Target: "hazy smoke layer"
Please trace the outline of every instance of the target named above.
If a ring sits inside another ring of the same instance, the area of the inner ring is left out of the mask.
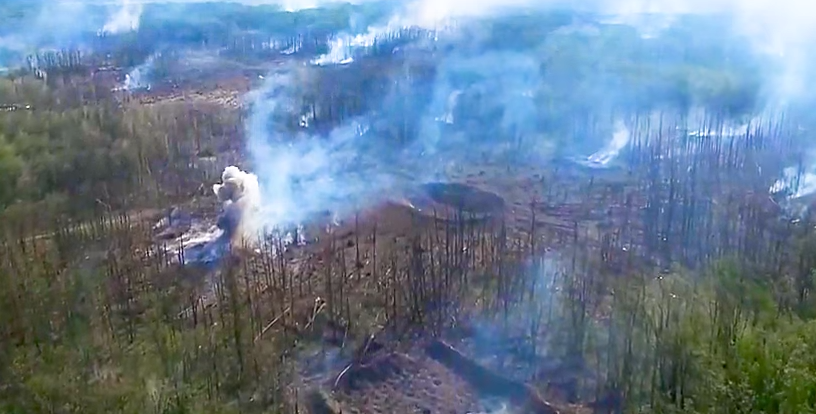
[[[17,21],[0,23],[0,64],[19,64],[19,55],[13,60],[3,55],[12,51],[15,55],[31,53],[41,49],[56,49],[88,46],[88,37],[100,34],[113,35],[138,30],[142,22],[142,15],[147,4],[214,4],[220,2],[204,0],[25,0],[30,1],[35,9],[33,16],[26,16]],[[248,5],[275,5],[286,11],[295,11],[312,8],[331,3],[357,3],[357,1],[325,0],[226,0],[219,3],[232,3]],[[191,16],[171,15],[163,16],[168,19],[185,19]]]
[[[355,50],[368,48],[380,37],[407,27],[420,27],[437,31],[456,31],[458,21],[493,17],[520,10],[565,7],[608,13],[616,20],[640,29],[644,37],[650,37],[670,27],[673,20],[686,13],[718,15],[725,31],[735,28],[756,52],[772,58],[772,64],[766,71],[767,105],[778,106],[797,98],[809,70],[811,57],[810,40],[816,40],[816,6],[803,1],[748,0],[616,1],[585,0],[581,2],[517,0],[478,0],[467,2],[451,0],[418,0],[410,2],[385,21],[355,33],[338,36],[331,45],[330,52],[312,62],[319,65],[348,64],[354,62]],[[268,127],[275,113],[295,104],[287,101],[296,80],[275,76],[255,95],[253,115],[248,130],[251,151],[262,189],[264,220],[271,224],[296,223],[323,209],[335,210],[374,202],[371,194],[381,194],[394,180],[376,166],[366,171],[349,167],[359,155],[368,118],[360,118],[333,131],[327,139],[286,137],[287,132]],[[478,153],[477,136],[495,133],[514,133],[522,140],[535,139],[535,104],[531,91],[536,84],[537,63],[521,54],[497,54],[475,52],[443,62],[432,86],[429,103],[421,116],[419,139],[403,153],[407,175],[418,181],[445,167],[444,163]],[[473,94],[491,97],[491,104],[503,114],[492,131],[473,131],[457,122],[457,110]],[[606,146],[596,148],[588,161],[599,166],[608,165],[628,144],[631,134],[621,121],[611,128]],[[453,81],[466,73],[488,79],[474,88]],[[388,119],[386,107],[370,117]],[[657,21],[643,13],[664,13]],[[443,151],[445,146],[458,147],[458,152]],[[549,142],[542,140],[541,147],[546,149]]]
[[[247,131],[254,172],[258,175],[262,194],[260,217],[265,226],[290,226],[327,214],[343,214],[372,205],[386,197],[398,195],[402,189],[423,181],[443,179],[446,168],[467,163],[483,154],[497,155],[508,149],[496,144],[496,136],[512,134],[520,141],[529,141],[528,149],[544,142],[535,142],[535,111],[532,92],[537,83],[536,75],[538,67],[535,61],[522,53],[494,52],[481,54],[450,56],[436,68],[436,76],[429,80],[413,80],[400,77],[391,82],[393,89],[367,113],[351,118],[327,133],[311,135],[305,132],[294,133],[286,127],[287,114],[300,112],[298,93],[312,77],[324,70],[356,70],[355,66],[344,69],[307,69],[300,72],[286,72],[269,75],[263,88],[252,94],[252,113]],[[417,131],[415,139],[401,146],[393,139],[393,131],[406,121]],[[471,117],[490,119],[489,126],[458,121],[464,110]]]
[[[405,2],[401,10],[385,22],[366,29],[359,33],[348,34],[346,40],[337,40],[337,48],[351,48],[363,46],[378,33],[400,27],[415,26],[432,29],[438,29],[457,19],[492,17],[523,9],[570,8],[616,14],[619,20],[654,31],[654,19],[637,17],[645,13],[673,14],[686,13],[721,14],[724,25],[736,23],[757,49],[776,56],[778,64],[773,77],[781,95],[799,93],[802,89],[803,79],[810,65],[812,46],[816,40],[816,4],[807,0],[619,0],[478,0],[463,2],[456,0],[415,0]],[[27,27],[28,38],[32,32],[64,32],[57,37],[69,38],[87,23],[86,5],[103,5],[111,7],[111,13],[106,22],[94,30],[115,33],[137,29],[144,4],[157,3],[207,3],[202,0],[58,0],[55,4],[43,1],[42,18]],[[278,5],[287,10],[298,10],[336,3],[359,3],[372,0],[233,0],[225,2],[253,5]],[[12,40],[16,36],[3,36]]]
[[[802,98],[815,67],[812,44],[816,44],[816,4],[805,0],[579,0],[415,0],[402,3],[397,13],[378,23],[335,38],[328,53],[312,62],[321,65],[353,63],[355,50],[370,47],[380,36],[407,27],[420,27],[443,33],[455,33],[460,22],[534,9],[571,8],[612,14],[615,20],[637,27],[647,37],[666,29],[682,13],[716,14],[721,17],[724,29],[736,27],[753,49],[771,59],[764,81],[768,105],[784,105]],[[353,118],[324,136],[296,136],[282,127],[281,113],[296,112],[295,91],[302,80],[290,75],[268,76],[265,86],[252,96],[252,114],[247,125],[249,145],[259,188],[254,203],[260,204],[260,219],[251,226],[296,224],[323,211],[339,211],[370,203],[395,183],[392,172],[386,174],[381,166],[365,157],[362,144],[381,129],[371,127],[379,113]],[[472,153],[477,153],[476,137],[498,132],[515,134],[522,140],[536,139],[534,99],[529,92],[535,83],[537,63],[522,53],[493,54],[477,51],[443,62],[431,89],[429,104],[420,111],[419,140],[402,154],[407,176],[416,179],[425,178],[443,168],[448,153],[443,151],[444,144],[458,144]],[[114,33],[138,29],[144,3],[204,3],[197,1],[174,0],[154,1],[63,1],[59,3],[58,19],[45,19],[29,28],[34,32],[48,28],[60,38],[68,39],[75,34],[77,22],[83,22],[84,7],[93,4],[110,5],[110,15],[92,30]],[[492,105],[503,111],[494,131],[473,131],[460,123],[456,112],[479,94],[491,97]],[[585,153],[601,164],[609,163],[627,144],[629,136],[623,127],[610,134],[606,149],[600,145]],[[234,0],[244,4],[277,4],[288,11],[318,7],[341,0]],[[475,87],[456,83],[454,79],[467,72],[487,80]],[[6,36],[0,42],[17,45],[26,37]],[[49,3],[44,6],[43,16],[54,14]],[[439,152],[443,153],[434,161],[424,158]],[[643,13],[663,13],[658,20]],[[394,90],[391,98],[396,101],[402,95]],[[58,33],[54,27],[61,27],[66,33]],[[550,142],[541,139],[542,148]]]

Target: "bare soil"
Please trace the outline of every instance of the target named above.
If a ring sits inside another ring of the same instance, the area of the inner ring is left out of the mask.
[[[367,365],[348,373],[341,379],[343,384],[333,393],[343,412],[372,414],[401,413],[456,413],[479,412],[488,409],[481,403],[476,389],[438,362],[422,354],[411,355],[398,353],[392,353],[379,356]]]
[[[396,413],[460,414],[473,413],[510,413],[559,414],[559,410],[545,401],[530,387],[492,372],[478,364],[448,344],[437,340],[419,341],[411,350],[403,352],[380,350],[363,362],[353,364],[326,379],[318,389],[306,394],[312,400],[309,404],[314,414],[325,414],[354,413],[365,414]]]

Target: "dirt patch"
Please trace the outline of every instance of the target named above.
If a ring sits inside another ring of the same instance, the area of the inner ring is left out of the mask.
[[[382,349],[334,376],[319,388],[307,393],[305,401],[313,414],[357,413],[366,414],[394,413],[453,414],[502,412],[509,413],[558,414],[558,410],[545,401],[529,386],[503,377],[481,366],[444,342],[432,340],[405,352],[399,352]]]
[[[536,391],[526,384],[514,381],[492,372],[473,361],[448,344],[441,341],[432,341],[426,348],[426,353],[435,360],[443,364],[449,369],[465,380],[482,394],[506,399],[524,408],[524,412],[534,414],[559,414],[558,410],[543,399]]]
[[[431,199],[438,203],[450,206],[456,209],[475,214],[496,214],[501,212],[504,208],[504,201],[501,197],[494,193],[482,190],[472,186],[460,183],[432,183],[421,186]]]
[[[495,193],[487,191],[463,183],[428,183],[410,192],[403,200],[398,200],[397,203],[407,207],[420,215],[443,220],[487,220],[494,219],[502,216],[505,205],[504,199]]]
[[[364,413],[368,414],[391,413],[462,413],[484,411],[485,407],[480,402],[478,391],[467,382],[441,364],[421,353],[416,353],[411,355],[393,352],[377,356],[367,364],[350,370],[342,378],[333,396],[343,413]]]

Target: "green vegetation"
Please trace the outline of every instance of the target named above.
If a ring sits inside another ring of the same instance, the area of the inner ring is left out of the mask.
[[[106,251],[94,238],[103,235],[101,240],[123,242],[136,234],[120,224],[98,222],[94,230],[83,234],[60,234],[53,240],[62,252],[54,248],[23,250],[5,244],[2,257],[14,257],[10,263],[4,260],[0,280],[4,290],[0,302],[2,318],[0,358],[2,379],[0,386],[0,413],[54,412],[59,413],[227,413],[265,412],[250,407],[270,405],[284,388],[278,378],[285,373],[276,355],[266,355],[267,349],[254,349],[246,334],[259,322],[246,313],[234,290],[219,293],[219,309],[194,309],[191,320],[179,320],[177,304],[186,300],[175,282],[167,284],[166,279],[178,277],[179,273],[165,269],[162,273],[123,250],[107,250],[108,259],[96,259]],[[137,266],[122,273],[115,266]],[[237,396],[243,404],[232,403]],[[83,260],[85,253],[93,257]]]
[[[816,320],[812,318],[814,301],[809,291],[799,292],[772,285],[767,274],[755,275],[735,264],[720,264],[705,275],[673,275],[660,278],[630,279],[615,289],[609,326],[596,328],[593,353],[606,359],[597,363],[607,371],[605,386],[623,399],[629,412],[682,413],[808,413],[816,409],[816,358]]]
[[[522,315],[539,333],[529,339],[561,360],[585,360],[573,370],[597,373],[579,378],[579,399],[600,399],[612,409],[621,404],[626,413],[809,413],[816,403],[816,325],[810,273],[769,276],[726,261],[707,272],[598,278],[575,271],[543,287],[561,295],[530,296],[528,275],[511,273],[524,267],[522,253],[532,248],[524,244],[471,261],[464,257],[445,257],[447,239],[418,235],[430,252],[405,256],[403,247],[361,253],[366,268],[354,270],[343,268],[347,254],[341,248],[327,265],[308,272],[287,272],[268,251],[259,259],[243,258],[218,276],[222,284],[205,305],[196,299],[194,287],[183,281],[193,274],[134,252],[148,236],[124,220],[112,217],[85,229],[61,232],[47,245],[6,238],[1,252],[5,259],[0,274],[0,347],[0,412],[121,413],[260,413],[294,412],[286,397],[291,397],[297,352],[315,348],[312,330],[320,331],[328,321],[347,327],[349,340],[362,337],[383,322],[412,321],[434,331],[445,330],[447,314],[482,315],[499,326],[516,309],[526,309]],[[489,250],[505,237],[499,234],[448,235],[449,241]],[[460,300],[460,309],[430,310],[421,303],[443,298]],[[471,277],[447,267],[464,258],[471,267],[484,260]],[[466,306],[464,291],[480,291],[478,301]],[[418,260],[427,273],[422,277],[409,270]],[[795,261],[812,259],[813,250],[802,250]],[[328,308],[311,306],[315,297],[325,298]],[[437,290],[449,284],[468,289]],[[429,286],[415,292],[420,279]],[[373,256],[381,259],[376,267],[369,265]],[[496,271],[477,277],[486,267]],[[294,303],[305,303],[290,312]]]
[[[180,104],[160,104],[149,106],[120,104],[109,98],[109,93],[81,84],[67,84],[57,90],[50,89],[39,80],[20,78],[13,80],[0,78],[0,100],[7,110],[0,112],[0,168],[3,172],[0,182],[0,207],[14,210],[20,213],[30,213],[33,205],[44,202],[51,207],[33,209],[47,215],[45,210],[85,217],[92,211],[119,210],[126,205],[130,208],[154,204],[158,198],[180,195],[171,181],[187,176],[185,180],[195,180],[198,174],[190,169],[202,149],[215,146],[237,132],[237,111],[225,111],[218,107],[196,107]],[[156,183],[164,183],[159,191]]]

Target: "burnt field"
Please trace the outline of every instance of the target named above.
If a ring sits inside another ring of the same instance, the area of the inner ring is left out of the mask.
[[[254,381],[255,396],[246,396],[245,407],[282,403],[292,412],[332,413],[447,412],[588,412],[619,409],[625,396],[607,382],[617,374],[607,358],[626,358],[626,349],[598,343],[597,333],[610,328],[618,311],[632,300],[619,289],[658,282],[675,267],[700,268],[718,257],[735,256],[757,272],[797,272],[806,256],[796,257],[797,242],[810,231],[809,219],[767,192],[777,177],[746,166],[766,150],[783,155],[787,143],[762,128],[738,138],[690,138],[686,152],[662,144],[659,131],[635,141],[620,156],[631,161],[619,168],[593,169],[566,159],[543,166],[501,161],[450,167],[448,178],[389,195],[383,202],[341,217],[328,214],[291,231],[272,233],[259,245],[232,245],[205,264],[184,257],[196,257],[220,208],[206,189],[196,189],[194,183],[175,183],[181,194],[199,191],[197,196],[175,206],[191,214],[188,225],[158,239],[155,213],[149,220],[113,215],[84,227],[63,229],[48,242],[4,244],[8,258],[29,255],[66,263],[69,269],[101,266],[106,271],[97,304],[108,310],[95,316],[112,341],[124,344],[141,335],[139,324],[154,317],[171,321],[165,333],[185,356],[185,370],[199,370],[215,399],[220,387]],[[27,272],[34,264],[14,260],[13,272]],[[221,163],[239,161],[241,155],[215,154]],[[263,388],[280,390],[264,397]]]
[[[158,290],[172,292],[167,316],[177,320],[179,332],[238,329],[239,342],[219,346],[236,347],[233,362],[258,375],[269,367],[255,366],[270,343],[283,355],[282,399],[294,410],[319,413],[442,412],[588,412],[618,409],[622,391],[608,388],[607,345],[590,348],[594,334],[576,334],[582,329],[603,330],[619,310],[622,287],[662,280],[675,267],[701,268],[718,255],[744,257],[746,265],[761,271],[796,271],[797,261],[790,256],[801,236],[809,231],[808,217],[793,216],[767,193],[775,178],[737,165],[769,147],[782,154],[786,144],[758,131],[709,145],[711,138],[698,138],[684,154],[674,147],[661,154],[659,133],[636,141],[622,156],[633,161],[624,169],[593,169],[566,160],[547,168],[501,162],[452,169],[447,183],[429,182],[341,219],[327,215],[290,232],[271,234],[259,245],[233,247],[214,269],[210,264],[175,264],[187,245],[182,237],[171,243],[152,241],[151,220],[127,232],[139,248],[120,249],[109,265],[112,294]],[[135,295],[124,321],[150,310]],[[194,221],[212,222],[215,205],[205,202]],[[655,164],[667,178],[652,179]],[[92,237],[81,232],[64,237]],[[707,174],[688,174],[694,167]],[[113,222],[111,231],[127,224]],[[127,269],[140,269],[134,279]]]

